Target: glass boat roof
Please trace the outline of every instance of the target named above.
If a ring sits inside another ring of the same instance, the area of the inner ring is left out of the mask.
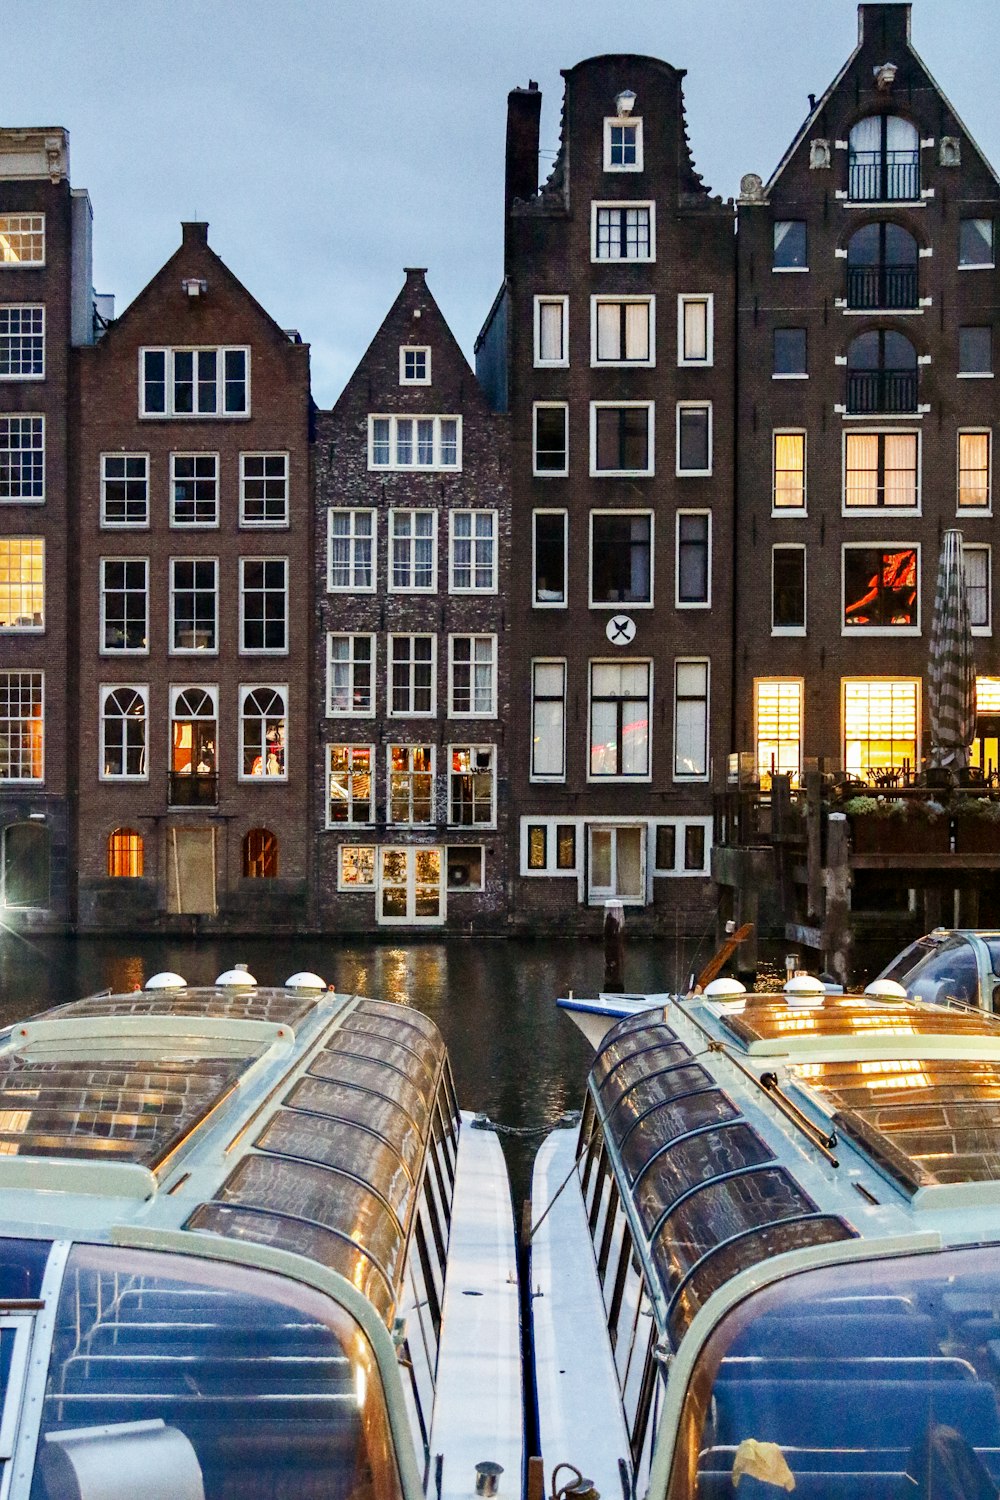
[[[136,1017],[180,1016],[269,1022],[294,1026],[316,1007],[317,993],[300,993],[281,988],[223,987],[194,987],[120,994],[97,995],[70,1002],[45,1012],[37,1019],[60,1020],[122,1016]]]
[[[915,1002],[880,1005],[865,1003],[854,997],[830,997],[818,1006],[795,1007],[769,997],[759,1002],[750,996],[742,1013],[723,1013],[720,1019],[724,1028],[751,1050],[755,1044],[808,1038],[867,1039],[875,1036],[898,1037],[948,1037],[954,1041],[980,1039],[1000,1042],[1000,1020],[977,1010],[923,1006]]]

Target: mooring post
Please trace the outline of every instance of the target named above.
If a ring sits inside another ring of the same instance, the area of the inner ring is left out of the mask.
[[[604,935],[605,970],[603,990],[610,993],[622,993],[624,989],[624,915],[623,904],[617,900],[609,900],[605,902]]]
[[[850,849],[847,817],[842,813],[831,813],[828,820],[827,839],[826,904],[823,938],[824,966],[845,987],[850,979],[852,938],[851,919],[851,896]]]

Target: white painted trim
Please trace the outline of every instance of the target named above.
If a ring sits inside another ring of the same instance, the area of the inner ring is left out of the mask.
[[[655,403],[651,401],[623,400],[590,401],[590,477],[606,478],[611,477],[651,477],[655,471]],[[626,408],[645,408],[647,413],[647,467],[643,469],[601,469],[597,467],[597,410],[602,409],[614,409],[619,410]]]
[[[588,538],[588,608],[624,613],[634,610],[653,609],[655,601],[655,512],[651,509],[630,508],[626,510],[606,508],[592,508],[589,513]],[[593,591],[594,571],[594,520],[596,516],[646,517],[649,522],[649,598],[644,601],[617,601],[595,600]]]
[[[711,509],[707,507],[700,508],[678,508],[675,514],[674,593],[674,607],[678,610],[699,610],[712,609],[713,551],[713,518]],[[706,598],[694,601],[682,601],[679,594],[680,584],[680,524],[682,516],[704,516],[707,520],[706,539],[707,543],[706,556]]]
[[[590,300],[590,363],[592,368],[652,368],[656,365],[655,312],[656,296],[652,295],[637,296],[592,294]],[[645,360],[632,359],[604,360],[598,358],[598,307],[603,304],[624,305],[645,305],[647,309],[647,339],[649,355]]]
[[[533,298],[533,364],[535,368],[565,368],[569,366],[569,297],[565,294],[536,294]],[[543,359],[540,354],[541,338],[541,308],[543,304],[559,304],[561,308],[563,357],[556,360]]]
[[[555,508],[535,507],[532,511],[532,533],[531,537],[532,553],[532,607],[536,609],[568,609],[568,548],[569,514],[566,508]],[[541,515],[559,515],[563,517],[563,596],[561,600],[544,601],[537,598],[537,542],[535,519]]]
[[[875,538],[862,541],[841,543],[840,635],[843,637],[861,639],[888,637],[918,637],[921,633],[922,607],[922,550],[921,543],[910,540],[897,541]],[[872,550],[878,548],[888,551],[911,549],[916,552],[917,572],[916,597],[916,624],[909,626],[847,626],[844,616],[846,601],[846,551]]]
[[[647,264],[654,263],[656,259],[656,201],[639,199],[609,200],[600,199],[591,201],[591,262],[599,264]],[[601,257],[597,255],[598,243],[598,212],[603,209],[644,209],[648,210],[649,236],[649,255],[642,257]]]

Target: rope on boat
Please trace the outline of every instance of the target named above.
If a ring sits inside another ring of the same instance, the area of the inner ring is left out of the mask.
[[[554,1121],[549,1121],[533,1126],[516,1126],[494,1121],[485,1113],[481,1112],[474,1115],[471,1128],[493,1131],[497,1134],[516,1138],[526,1138],[536,1135],[545,1135],[553,1129],[571,1129],[579,1125],[582,1111],[576,1110],[565,1111]]]

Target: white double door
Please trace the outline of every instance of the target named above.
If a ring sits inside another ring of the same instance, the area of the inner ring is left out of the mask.
[[[388,846],[379,848],[377,911],[379,924],[443,923],[446,909],[444,882],[444,851],[437,847]]]

